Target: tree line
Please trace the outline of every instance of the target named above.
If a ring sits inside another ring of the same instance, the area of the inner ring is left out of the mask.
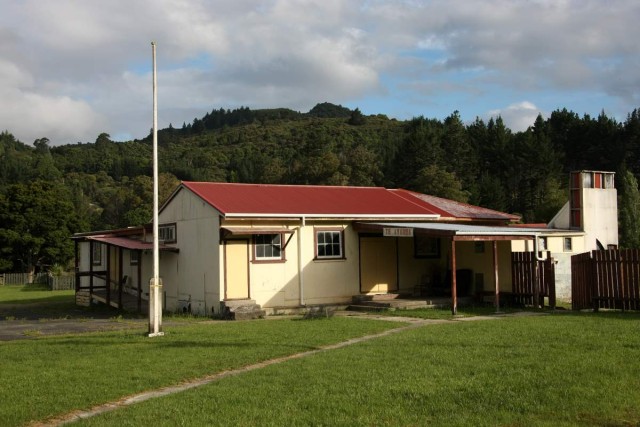
[[[160,198],[166,198],[181,180],[289,184],[376,186],[408,189],[521,215],[525,223],[547,222],[567,202],[568,172],[581,169],[616,171],[619,196],[621,246],[640,247],[638,214],[640,200],[636,178],[640,172],[640,110],[633,110],[622,123],[601,113],[597,118],[557,109],[546,120],[540,115],[527,131],[511,132],[500,118],[463,123],[457,110],[443,120],[421,117],[400,121],[381,115],[364,116],[360,111],[324,102],[305,114],[287,109],[252,110],[245,107],[232,110],[217,109],[178,128],[171,126],[159,131]],[[152,193],[151,135],[139,140],[116,142],[106,133],[99,134],[94,142],[51,147],[47,138],[40,138],[28,146],[6,131],[0,134],[0,271],[22,271],[67,265],[74,254],[70,234],[83,231],[117,228],[148,223],[151,217]]]

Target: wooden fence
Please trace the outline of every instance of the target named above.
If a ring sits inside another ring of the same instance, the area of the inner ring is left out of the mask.
[[[555,274],[555,264],[549,253],[547,253],[547,258],[541,261],[535,259],[535,254],[532,252],[512,252],[512,296],[514,303],[518,304],[534,306],[544,306],[544,299],[546,296],[550,307],[555,307],[556,303]],[[537,305],[535,300],[536,292],[538,296]]]
[[[20,285],[31,284],[46,285],[52,290],[70,290],[75,289],[75,274],[51,275],[45,273],[41,273],[30,275],[27,273],[4,273],[0,275],[0,285]]]
[[[588,309],[593,308],[596,312],[599,308],[629,310],[640,310],[640,249],[611,249],[594,251],[572,256],[571,260],[572,282],[572,306],[574,310]]]

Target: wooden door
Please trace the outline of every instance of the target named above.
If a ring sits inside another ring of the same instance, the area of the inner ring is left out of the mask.
[[[361,281],[360,288],[362,293],[385,293],[397,290],[397,239],[388,237],[362,237],[360,240],[360,277]]]
[[[229,300],[234,299],[249,299],[249,240],[229,240],[225,242],[225,299]]]

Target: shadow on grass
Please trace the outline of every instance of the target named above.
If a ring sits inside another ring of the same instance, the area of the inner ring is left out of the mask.
[[[135,319],[146,318],[146,316],[136,313],[131,313],[123,311],[104,305],[97,305],[89,307],[85,307],[77,306],[72,298],[72,300],[35,302],[31,303],[12,304],[10,301],[0,303],[0,320],[34,320],[57,319],[108,319],[116,317],[121,317],[127,319]]]
[[[463,306],[458,308],[458,313],[454,316],[449,309],[435,308],[401,309],[372,312],[375,314],[399,317],[410,317],[428,319],[451,319],[463,317],[489,316],[520,313],[534,313],[569,316],[598,316],[610,318],[618,318],[626,320],[640,320],[640,312],[636,311],[606,310],[600,310],[599,312],[587,311],[576,311],[568,310],[563,307],[552,309],[548,307],[539,309],[514,305],[509,305],[501,306],[498,313],[493,305],[478,305],[476,306]]]

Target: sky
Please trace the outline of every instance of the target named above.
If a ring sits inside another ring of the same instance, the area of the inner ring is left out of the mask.
[[[27,145],[44,136],[54,145],[94,142],[100,133],[108,133],[115,142],[147,137],[152,126],[152,40],[157,44],[158,120],[160,128],[190,123],[213,109],[247,107],[254,109],[283,107],[306,113],[317,103],[328,102],[359,109],[365,114],[382,114],[402,120],[420,116],[442,120],[457,110],[465,123],[501,116],[508,127],[517,132],[531,126],[539,113],[546,118],[552,111],[565,108],[581,116],[605,114],[622,122],[640,103],[640,2],[636,0],[298,0],[0,0],[0,126]]]

